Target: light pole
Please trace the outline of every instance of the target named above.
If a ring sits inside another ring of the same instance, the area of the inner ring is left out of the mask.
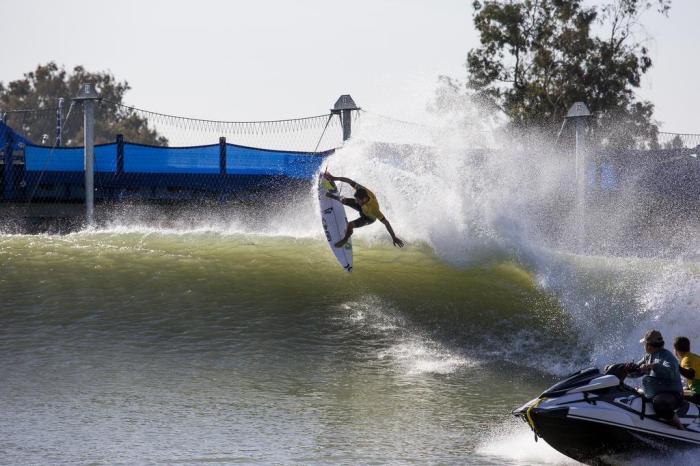
[[[567,120],[573,120],[575,124],[575,163],[576,189],[577,247],[582,250],[586,236],[586,208],[587,174],[587,162],[586,157],[587,153],[585,137],[585,129],[586,119],[592,115],[584,102],[576,102],[570,108],[566,116]]]
[[[100,99],[92,83],[82,83],[78,95],[72,99],[76,102],[82,102],[84,107],[84,161],[86,221],[89,227],[94,225],[94,125],[94,102]]]
[[[343,142],[350,138],[352,130],[352,111],[361,110],[359,109],[350,95],[341,95],[336,102],[331,112],[340,116],[342,124],[343,134]]]

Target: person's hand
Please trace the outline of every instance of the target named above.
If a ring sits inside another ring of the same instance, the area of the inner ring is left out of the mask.
[[[632,362],[624,364],[624,373],[627,374],[632,374],[640,372],[640,368],[639,367],[636,363]]]
[[[639,368],[640,372],[645,373],[649,373],[654,367],[654,365],[652,364],[642,364],[644,365],[640,365]]]
[[[397,237],[392,237],[394,246],[397,246],[401,248],[404,247],[404,242],[400,239]]]

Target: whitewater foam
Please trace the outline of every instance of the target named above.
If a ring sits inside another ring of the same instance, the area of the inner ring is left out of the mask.
[[[492,428],[486,433],[484,441],[474,449],[477,454],[498,459],[502,462],[513,462],[517,464],[579,465],[579,463],[556,451],[545,442],[541,440],[535,443],[533,433],[521,420],[511,419]]]
[[[379,361],[389,361],[396,370],[407,376],[414,376],[424,374],[436,374],[445,375],[453,373],[462,368],[473,367],[480,364],[476,361],[466,357],[425,335],[425,332],[416,328],[398,311],[393,309],[379,297],[368,297],[361,302],[354,302],[344,303],[340,307],[344,313],[342,319],[358,331],[365,335],[373,336],[384,342],[382,348],[376,351],[375,356]]]
[[[578,235],[571,205],[573,181],[572,158],[530,141],[493,140],[496,134],[480,122],[485,114],[450,95],[449,111],[426,119],[427,124],[410,126],[365,114],[353,132],[355,136],[326,161],[330,173],[351,178],[373,190],[398,236],[407,241],[409,247],[427,244],[439,258],[458,268],[514,260],[532,273],[542,288],[557,298],[569,320],[562,324],[572,326],[578,338],[570,342],[582,356],[573,360],[561,357],[561,348],[539,348],[535,357],[530,343],[553,329],[526,329],[507,352],[513,362],[527,353],[527,365],[558,375],[578,369],[578,364],[603,364],[639,357],[638,337],[653,326],[662,330],[669,340],[682,332],[694,341],[700,341],[700,324],[695,317],[700,301],[700,271],[691,242],[674,257],[654,259],[654,243],[647,244],[646,260],[633,257],[640,251],[628,251],[627,257],[579,252],[575,239]],[[215,235],[243,235],[323,240],[314,188],[307,193],[277,201],[266,210],[205,209],[162,218],[149,209],[125,209],[97,231],[89,230],[78,234]],[[378,221],[354,233],[363,249],[390,244],[390,237]],[[611,215],[610,222],[632,222],[633,208],[623,215]],[[396,356],[412,353],[405,346],[396,350]],[[597,225],[589,225],[589,233],[595,241]],[[344,195],[349,196],[352,188],[342,186]],[[414,350],[415,359],[420,359],[419,344]],[[354,219],[355,211],[347,210],[349,220]],[[487,147],[501,146],[497,153]]]
[[[389,348],[378,353],[378,359],[388,358],[396,362],[406,375],[435,374],[446,375],[454,372],[461,368],[477,366],[478,363],[448,350],[430,339],[415,337],[398,343]]]

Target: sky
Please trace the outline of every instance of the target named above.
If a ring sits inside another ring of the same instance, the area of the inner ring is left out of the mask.
[[[372,112],[404,119],[418,118],[434,93],[440,74],[464,80],[466,52],[478,44],[478,36],[473,26],[471,0],[237,0],[222,1],[142,0],[97,1],[71,0],[0,0],[6,46],[0,49],[0,81],[6,83],[51,60],[69,69],[80,64],[92,71],[110,70],[118,80],[127,80],[132,88],[125,97],[126,104],[154,111],[200,118],[230,120],[276,119],[325,114],[340,94],[351,94],[359,106]],[[654,66],[645,77],[639,95],[656,103],[656,119],[662,123],[662,131],[700,134],[700,122],[696,116],[700,98],[696,83],[700,72],[697,48],[700,43],[700,2],[695,0],[674,0],[669,19],[657,14],[647,14],[644,19]]]

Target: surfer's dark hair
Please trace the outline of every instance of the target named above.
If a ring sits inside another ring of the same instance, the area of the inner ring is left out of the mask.
[[[689,352],[690,350],[690,343],[688,338],[687,337],[679,336],[681,337],[676,337],[674,341],[674,348],[679,351],[684,352]]]
[[[355,192],[354,196],[357,198],[369,198],[369,195],[366,189],[362,188],[358,188]]]

